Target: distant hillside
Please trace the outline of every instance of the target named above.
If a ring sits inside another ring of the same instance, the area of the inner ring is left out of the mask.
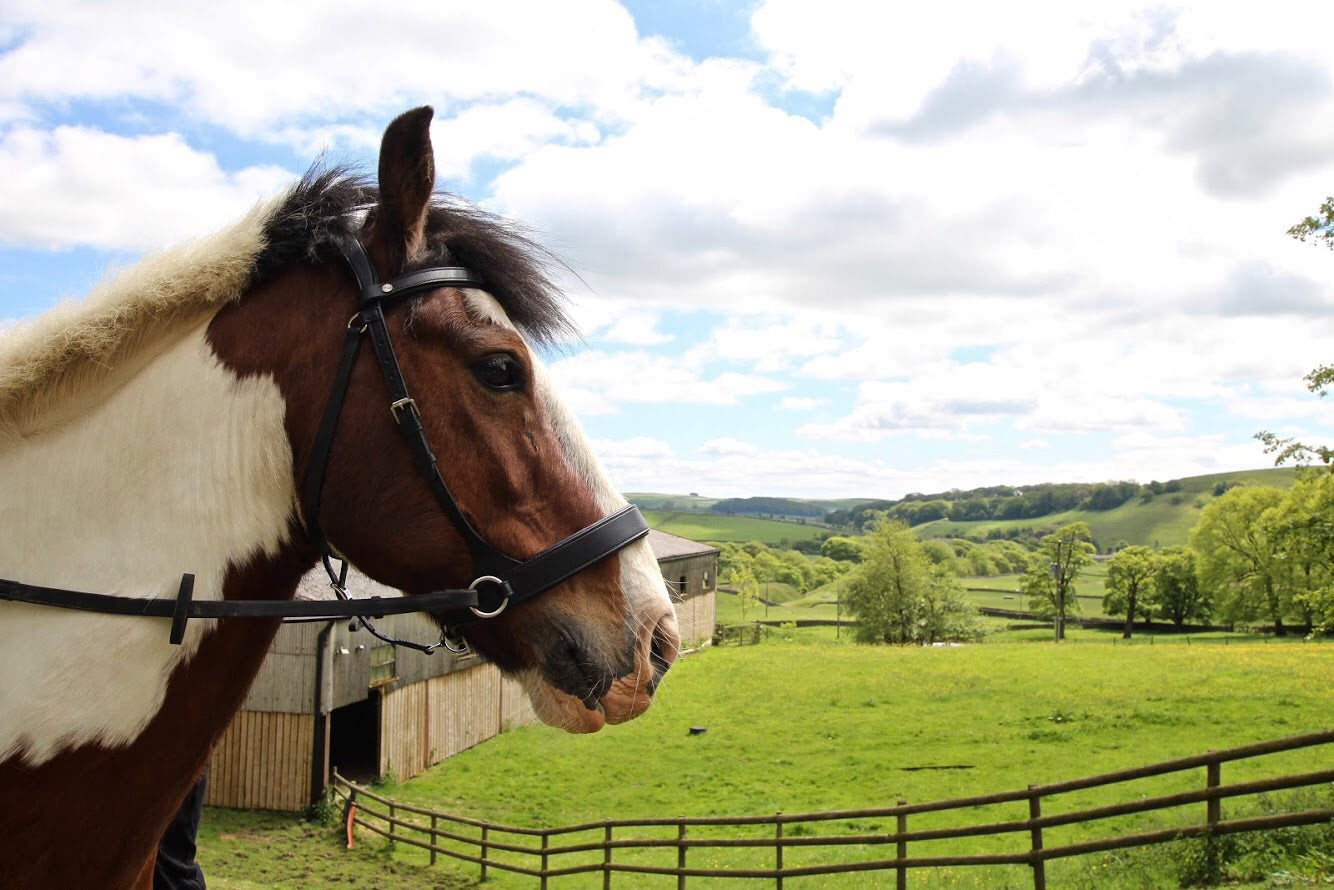
[[[643,512],[649,525],[658,530],[699,542],[740,542],[757,541],[773,546],[796,546],[797,542],[816,541],[829,532],[820,526],[748,517],[704,512],[672,512],[647,509]],[[817,544],[810,544],[813,549],[818,551]]]
[[[868,502],[869,498],[817,499],[762,497],[732,498],[710,498],[699,494],[627,493],[625,497],[642,510],[689,511],[708,511],[722,514],[777,518],[809,519],[822,521],[829,512],[851,510]]]
[[[1087,522],[1100,550],[1106,551],[1119,543],[1165,546],[1185,544],[1204,506],[1227,489],[1239,485],[1262,485],[1287,488],[1291,486],[1295,477],[1294,469],[1281,468],[1215,474],[1179,479],[1172,489],[1155,494],[1150,490],[1145,490],[1116,507],[1107,510],[1071,509],[1033,518],[997,520],[957,521],[941,519],[913,526],[920,538],[963,537],[978,539],[992,537],[1015,537],[1048,533],[1063,525],[1079,521]]]
[[[687,495],[632,493],[626,497],[647,513],[657,511],[649,522],[665,531],[699,541],[761,541],[772,544],[816,538],[831,532],[819,526],[826,522],[841,529],[838,534],[860,531],[874,511],[884,511],[909,523],[920,538],[957,537],[974,538],[1039,536],[1071,522],[1087,521],[1100,549],[1106,550],[1120,543],[1166,546],[1185,543],[1204,505],[1230,487],[1246,484],[1291,487],[1296,471],[1288,467],[1219,473],[1159,482],[1050,483],[1024,486],[1000,486],[932,494],[911,494],[898,500],[753,498],[731,499],[709,498],[696,493]],[[758,516],[791,519],[783,522],[754,518]]]
[[[703,497],[698,494],[627,493],[626,499],[642,510],[691,511],[705,511],[718,502],[718,498]]]

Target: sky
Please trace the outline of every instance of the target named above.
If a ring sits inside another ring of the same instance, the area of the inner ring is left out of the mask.
[[[859,0],[404,1],[378,10],[346,0],[209,4],[0,0],[0,329],[40,312],[145,253],[221,228],[293,181],[318,157],[373,167],[382,128],[403,109],[431,104],[439,187],[521,222],[570,267],[563,281],[583,337],[545,355],[554,378],[622,491],[735,496],[868,497],[1057,481],[1158,480],[1271,465],[1254,433],[1334,440],[1334,409],[1304,389],[1303,374],[1334,359],[1334,252],[1284,235],[1334,191],[1334,8],[1327,3],[947,2],[896,4]]]

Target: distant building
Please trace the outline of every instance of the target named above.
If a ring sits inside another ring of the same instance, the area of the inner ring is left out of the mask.
[[[535,717],[522,688],[474,655],[456,656],[441,649],[430,655],[381,643],[364,631],[350,632],[348,621],[285,624],[280,630],[242,706],[216,748],[211,763],[207,803],[220,806],[298,811],[321,793],[334,767],[347,776],[365,779],[391,772],[404,779],[443,759]],[[649,539],[676,608],[683,650],[708,643],[714,628],[718,549],[651,529]],[[391,637],[433,642],[439,634],[427,617],[416,614],[384,617],[375,626]],[[320,599],[328,595],[328,582],[321,568],[303,578],[297,596]],[[399,593],[357,574],[348,583],[355,595],[397,597]]]

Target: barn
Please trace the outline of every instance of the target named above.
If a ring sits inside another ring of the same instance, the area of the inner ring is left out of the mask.
[[[383,643],[344,620],[285,624],[279,631],[245,701],[216,748],[211,761],[206,803],[219,806],[299,812],[322,793],[334,768],[346,776],[367,779],[388,774],[406,779],[443,759],[535,717],[520,686],[471,653],[459,657],[441,649],[429,655]],[[718,549],[651,529],[648,539],[675,602],[683,649],[706,644],[714,631]],[[391,637],[432,642],[439,636],[424,616],[409,614],[376,620],[377,629]],[[298,596],[316,598],[328,596],[327,579],[320,568],[304,577]],[[356,596],[399,596],[363,576],[354,576],[348,584]]]

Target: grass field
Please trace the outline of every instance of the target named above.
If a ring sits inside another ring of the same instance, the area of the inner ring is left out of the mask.
[[[950,648],[863,647],[833,642],[829,633],[781,632],[762,645],[705,650],[675,667],[654,708],[639,721],[589,737],[569,736],[544,727],[521,727],[449,760],[413,780],[385,789],[397,799],[514,825],[562,825],[609,816],[732,815],[864,807],[976,794],[1080,776],[1334,725],[1334,646],[1310,643],[1172,646],[1109,646],[996,643]],[[1051,887],[1166,886],[1176,858],[1160,849],[1066,861],[1050,866]],[[1023,886],[1024,869],[915,871],[911,887]],[[1279,756],[1262,765],[1225,766],[1225,781],[1328,766],[1328,751],[1309,750]],[[793,887],[877,887],[885,875],[789,881]],[[1198,784],[1198,777],[1143,781],[1142,794],[1167,793]],[[994,849],[984,841],[936,842],[918,853]],[[386,860],[400,869],[418,868],[425,854],[400,846]],[[1150,830],[1166,816],[1148,814],[1119,821],[1122,829]],[[1101,801],[1096,789],[1069,795],[1061,807],[1092,805]],[[700,864],[744,861],[721,851],[698,852]],[[1071,827],[1053,833],[1055,843],[1078,839],[1094,829]],[[527,888],[530,880],[501,876],[487,886]],[[726,887],[773,886],[741,880]],[[555,886],[597,886],[571,879]],[[702,736],[686,732],[698,724],[709,728]],[[368,835],[364,846],[384,846]],[[436,867],[443,880],[452,867]]]
[[[753,814],[864,807],[977,794],[1081,776],[1334,725],[1334,644],[1287,643],[1175,646],[995,643],[949,648],[864,647],[834,641],[832,629],[775,632],[763,645],[707,649],[677,663],[652,710],[635,722],[591,736],[571,736],[540,725],[515,729],[384,791],[397,799],[508,824],[549,827],[613,816]],[[364,834],[353,852],[342,851],[336,831],[276,815],[209,810],[199,844],[210,885],[225,890],[322,885],[335,877],[343,887],[470,887],[477,873],[452,863],[426,868],[424,853]],[[1179,851],[1161,847],[1054,863],[1048,870],[1051,887],[1171,887]],[[914,871],[911,887],[1021,887],[1028,878],[1024,868]],[[1327,768],[1329,752],[1316,750],[1281,755],[1262,766],[1227,765],[1224,782],[1283,772]],[[789,880],[789,887],[879,887],[886,875]],[[1197,786],[1199,777],[1142,782],[1146,796]],[[1125,817],[1113,827],[1149,831],[1165,816]],[[527,889],[533,881],[494,874],[486,887]],[[1097,790],[1069,795],[1062,808],[1097,804]],[[1078,839],[1086,829],[1073,827],[1052,833],[1050,844]],[[699,864],[723,864],[724,851],[699,852]],[[762,882],[737,880],[699,886],[772,887]],[[953,815],[954,820],[989,821],[988,813]],[[948,842],[934,842],[918,856],[950,849]],[[556,888],[599,886],[563,878]],[[686,731],[697,724],[709,728],[700,736]],[[647,880],[625,886],[672,886]]]
[[[650,526],[659,530],[695,541],[736,542],[758,541],[770,545],[777,545],[783,542],[819,538],[826,530],[818,526],[791,522],[721,514],[643,510],[644,515]]]

